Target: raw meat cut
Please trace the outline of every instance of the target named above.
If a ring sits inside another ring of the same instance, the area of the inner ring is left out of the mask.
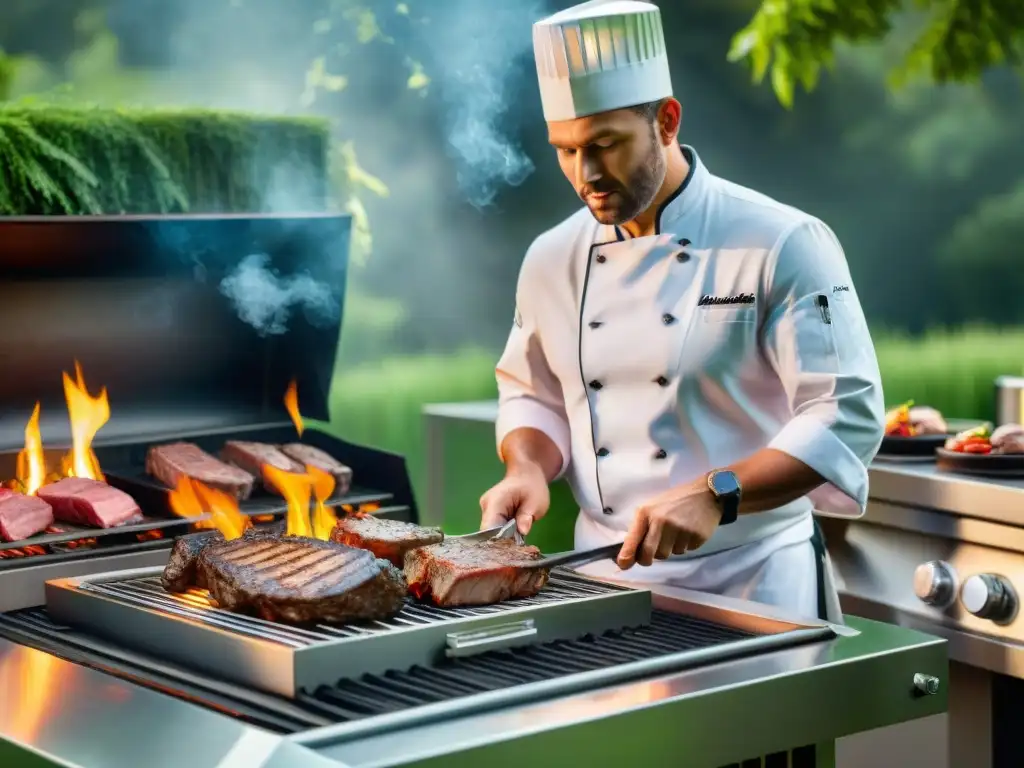
[[[37,491],[37,496],[51,505],[55,519],[65,522],[101,528],[112,528],[138,520],[143,516],[138,504],[126,493],[105,483],[87,478],[68,477],[44,486]]]
[[[244,441],[227,441],[222,449],[221,454],[222,459],[261,479],[264,487],[271,492],[280,493],[271,483],[267,482],[263,473],[263,466],[268,464],[284,471],[295,473],[304,473],[306,468],[281,452],[276,446],[263,443]]]
[[[7,542],[20,541],[43,531],[54,522],[53,511],[49,504],[40,498],[19,493],[8,489],[0,488],[0,539]]]
[[[375,558],[370,552],[310,538],[287,537],[247,537],[207,544],[199,555],[198,568],[202,580],[219,607],[233,611],[253,611],[265,620],[298,623],[324,621],[341,623],[359,620],[377,620],[391,617],[402,609],[408,589],[401,571],[387,561]]]
[[[253,475],[238,467],[225,463],[210,455],[194,444],[182,442],[151,447],[147,453],[146,462],[146,472],[160,481],[169,488],[176,488],[181,477],[186,476],[207,486],[233,495],[237,499],[246,499],[250,496],[255,479]]]
[[[377,518],[370,515],[360,518],[346,518],[339,520],[331,534],[331,540],[341,544],[368,550],[378,557],[388,560],[398,567],[402,567],[406,553],[415,548],[439,543],[445,538],[440,528],[429,528],[405,522]]]
[[[334,493],[339,495],[347,493],[351,487],[353,472],[350,468],[333,458],[329,453],[311,445],[300,443],[292,443],[281,446],[280,451],[290,458],[303,465],[311,465],[333,476],[337,482]]]
[[[512,538],[478,542],[461,541],[457,538],[450,538],[439,544],[411,550],[405,556],[404,571],[411,593],[418,597],[429,597],[439,606],[446,607],[494,604],[508,599],[534,596],[547,584],[549,574],[547,570],[530,566],[542,557],[540,550],[532,546],[518,546]]]

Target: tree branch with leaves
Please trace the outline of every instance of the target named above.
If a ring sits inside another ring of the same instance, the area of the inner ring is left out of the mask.
[[[1009,64],[1021,72],[1024,59],[1024,0],[858,0],[763,0],[752,21],[735,36],[728,56],[731,61],[744,61],[749,65],[754,83],[762,83],[767,75],[780,104],[791,109],[797,85],[811,93],[824,70],[832,69],[836,47],[843,43],[856,44],[878,41],[889,34],[897,17],[907,12],[920,21],[921,29],[898,66],[889,73],[889,85],[898,88],[914,78],[926,77],[937,83],[974,83],[989,69]]]

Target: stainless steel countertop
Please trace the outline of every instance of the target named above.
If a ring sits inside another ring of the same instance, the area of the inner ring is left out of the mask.
[[[914,674],[923,673],[947,680],[946,642],[910,630],[853,618],[850,627],[837,627],[834,639],[529,703],[521,702],[486,711],[472,710],[439,719],[407,718],[389,731],[382,727],[330,726],[283,738],[187,702],[23,646],[0,640],[0,765],[17,764],[19,755],[31,751],[45,764],[81,768],[134,768],[142,762],[153,768],[304,768],[394,766],[469,768],[482,765],[549,764],[555,755],[586,759],[591,766],[619,765],[640,759],[648,766],[674,766],[683,752],[695,768],[713,768],[762,749],[767,752],[833,740],[848,734],[943,712],[946,708],[945,684],[936,695],[914,695]],[[754,616],[783,619],[784,615],[750,603],[661,587],[657,591],[719,611],[741,611]],[[743,722],[743,739],[722,738],[724,722]]]

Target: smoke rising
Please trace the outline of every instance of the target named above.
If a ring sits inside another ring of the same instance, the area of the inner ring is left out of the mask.
[[[294,310],[301,309],[311,324],[321,326],[337,323],[340,316],[340,303],[328,285],[317,281],[306,273],[284,277],[278,275],[269,268],[269,257],[264,254],[253,254],[246,257],[220,284],[220,292],[231,301],[240,318],[254,328],[262,336],[283,334],[287,332],[289,321]]]
[[[480,209],[492,203],[502,184],[517,186],[523,183],[534,170],[534,165],[509,130],[510,114],[516,84],[528,68],[527,56],[532,50],[531,24],[546,15],[547,3],[539,1],[482,5],[478,0],[449,0],[445,4],[445,15],[430,26],[431,45],[434,55],[432,77],[439,82],[442,96],[448,108],[444,116],[449,144],[457,164],[457,178],[460,189],[472,205]]]

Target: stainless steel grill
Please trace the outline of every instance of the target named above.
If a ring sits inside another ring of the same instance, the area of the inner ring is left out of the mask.
[[[490,650],[575,638],[621,628],[649,624],[653,602],[649,591],[598,582],[570,573],[554,572],[548,586],[535,597],[476,608],[439,608],[412,601],[392,620],[337,626],[292,627],[211,607],[204,590],[175,596],[164,591],[159,581],[160,569],[148,569],[53,581],[47,584],[47,605],[54,619],[162,658],[173,660],[244,685],[290,697],[346,678],[432,664],[444,659],[474,655]]]

